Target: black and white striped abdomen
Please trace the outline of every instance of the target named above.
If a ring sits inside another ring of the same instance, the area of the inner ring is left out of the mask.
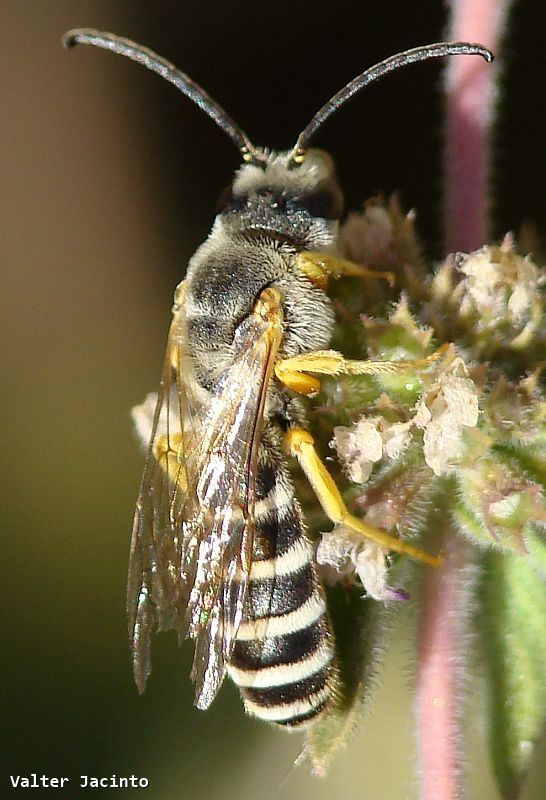
[[[335,674],[333,644],[323,591],[316,574],[312,546],[306,535],[301,511],[295,497],[292,483],[283,463],[271,464],[262,456],[258,467],[255,515],[255,526],[251,577],[243,618],[228,668],[228,674],[238,684],[247,712],[270,722],[292,728],[307,725],[329,705],[335,688]]]

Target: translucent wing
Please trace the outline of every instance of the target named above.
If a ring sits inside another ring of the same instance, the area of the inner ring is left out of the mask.
[[[205,392],[195,381],[186,342],[183,305],[175,314],[169,337],[163,377],[157,399],[147,459],[135,515],[128,580],[128,612],[135,678],[141,692],[150,671],[150,632],[155,625],[161,630],[173,629],[196,640],[192,677],[196,685],[196,704],[203,709],[211,703],[223,679],[241,619],[249,573],[252,547],[255,469],[265,395],[280,337],[279,317],[266,312],[260,299],[253,313],[238,326],[232,346],[232,364],[220,374],[210,392]],[[276,296],[271,288],[263,293]]]

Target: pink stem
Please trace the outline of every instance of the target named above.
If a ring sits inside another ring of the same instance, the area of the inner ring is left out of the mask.
[[[446,242],[449,253],[458,250],[469,252],[486,244],[488,229],[488,149],[491,117],[493,106],[496,69],[478,57],[454,57],[449,61],[446,77],[446,131],[445,176]],[[452,0],[449,39],[481,43],[495,52],[498,48],[499,32],[507,4],[504,0]]]
[[[469,602],[474,585],[475,569],[471,563],[467,543],[449,532],[445,536],[443,552],[444,561],[438,569],[428,571],[422,587],[422,611],[419,623],[419,640],[417,690],[417,716],[422,800],[452,800],[462,797],[461,738],[459,729],[465,668],[465,649],[468,645]]]
[[[463,796],[460,721],[468,641],[468,625],[475,574],[469,545],[448,529],[444,539],[444,562],[437,570],[426,570],[422,591],[422,610],[419,629],[417,691],[417,713],[422,800],[457,800]],[[448,251],[472,251],[486,243],[488,231],[488,206],[487,197],[489,132],[494,98],[494,69],[480,58],[458,56],[449,61],[446,80],[447,104],[445,168],[446,234]],[[482,43],[496,52],[502,19],[509,0],[451,0],[451,25],[448,39]]]

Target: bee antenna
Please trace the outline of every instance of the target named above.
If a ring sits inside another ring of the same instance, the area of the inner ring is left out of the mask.
[[[450,43],[440,42],[410,49],[392,56],[369,68],[351,81],[339,91],[323,106],[319,109],[305,128],[299,135],[288,162],[295,165],[301,163],[305,157],[310,139],[329,116],[339,109],[342,105],[367,85],[391,72],[409,64],[435,58],[453,55],[480,55],[488,62],[493,61],[494,57],[490,51],[481,45],[464,42],[456,42]]]
[[[187,75],[165,59],[146,47],[108,32],[102,32],[92,29],[75,29],[67,32],[62,39],[63,45],[68,49],[78,44],[87,44],[103,48],[142,64],[147,68],[157,73],[177,87],[182,93],[188,97],[214,121],[232,140],[241,153],[244,161],[250,163],[261,164],[264,160],[245,134],[220,105],[201,87]]]

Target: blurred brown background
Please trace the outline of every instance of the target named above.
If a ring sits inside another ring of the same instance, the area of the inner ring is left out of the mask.
[[[183,274],[188,258],[207,233],[215,200],[239,162],[230,141],[195,107],[157,77],[130,62],[88,47],[64,53],[59,37],[72,26],[93,26],[140,40],[183,68],[225,106],[256,143],[287,148],[315,110],[340,86],[370,64],[401,49],[441,38],[445,19],[441,0],[341,3],[320,0],[274,3],[74,0],[3,2],[1,13],[0,242],[3,402],[3,588],[2,684],[5,711],[0,795],[12,795],[8,776],[33,772],[72,779],[63,796],[80,797],[79,775],[148,777],[151,787],[138,793],[152,800],[228,798],[321,798],[347,796],[394,800],[414,796],[410,650],[399,630],[375,705],[358,736],[324,782],[310,778],[303,766],[284,778],[299,750],[299,741],[244,717],[236,690],[228,684],[207,714],[194,710],[189,679],[190,647],[178,650],[173,636],[156,636],[153,675],[144,697],[138,697],[130,672],[124,606],[127,553],[132,515],[143,459],[132,436],[128,410],[157,385],[173,289]],[[351,207],[378,191],[400,190],[405,207],[416,207],[431,255],[440,255],[439,201],[440,133],[439,64],[412,67],[371,88],[326,125],[316,142],[334,153]],[[499,233],[528,219],[543,231],[546,218],[545,184],[544,7],[542,0],[518,3],[508,46],[509,67],[497,153]],[[478,712],[470,722],[472,798],[494,799]],[[536,759],[525,799],[544,799],[546,748]],[[479,711],[483,690],[478,680],[472,704]],[[100,790],[101,795],[125,796],[126,790]]]

